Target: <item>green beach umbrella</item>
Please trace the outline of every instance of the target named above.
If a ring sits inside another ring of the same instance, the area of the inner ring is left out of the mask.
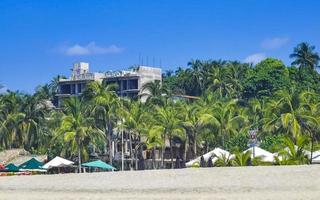
[[[85,167],[99,168],[109,170],[113,170],[117,169],[112,166],[100,160],[97,160],[95,161],[84,163],[81,165]]]
[[[46,170],[42,168],[43,164],[43,163],[34,158],[31,158],[31,159],[27,161],[19,166],[21,169],[21,171],[46,171]]]
[[[18,172],[19,171],[19,167],[18,167],[12,163],[11,163],[7,165],[6,164],[6,169],[11,172]]]

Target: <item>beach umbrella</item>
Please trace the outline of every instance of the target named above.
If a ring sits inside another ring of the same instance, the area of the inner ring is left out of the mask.
[[[261,157],[261,160],[264,162],[273,162],[275,161],[274,157],[274,153],[273,155],[272,153],[265,150],[261,148],[256,146],[255,148],[254,146],[254,150],[253,149],[253,147],[250,148],[244,151],[244,153],[248,151],[252,151],[251,158],[253,158],[253,151],[254,151],[254,152],[254,156],[257,157]]]
[[[43,163],[34,158],[31,158],[31,159],[27,161],[19,166],[21,172],[22,171],[35,171],[46,172],[46,170],[42,168],[43,164]]]
[[[97,160],[95,161],[84,163],[83,162],[82,166],[87,167],[98,168],[108,170],[113,170],[117,169],[112,166],[100,160]]]
[[[19,167],[18,167],[12,163],[11,163],[7,165],[6,164],[6,169],[11,172],[18,172],[19,171]]]
[[[227,157],[231,156],[229,157],[233,158],[231,154],[227,151],[220,148],[215,148],[215,149],[203,155],[204,160],[207,161],[210,157],[214,157],[212,159],[213,165],[218,159],[219,158],[223,156],[221,155],[225,155]],[[193,167],[191,166],[195,163],[200,163],[200,158],[202,157],[197,157],[197,158],[186,163],[186,167]]]
[[[64,167],[72,166],[75,163],[71,161],[60,157],[58,156],[56,156],[56,157],[44,165],[43,164],[42,168],[47,169],[55,168]]]

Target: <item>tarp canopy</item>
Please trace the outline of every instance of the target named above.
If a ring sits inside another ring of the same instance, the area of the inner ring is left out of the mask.
[[[64,167],[72,166],[75,163],[71,161],[60,157],[58,156],[56,156],[56,157],[44,165],[43,164],[42,168],[47,169],[55,168]]]
[[[265,162],[273,162],[275,161],[274,157],[274,153],[273,155],[272,153],[265,150],[259,147],[254,147],[254,156],[257,157],[261,157],[262,161]],[[253,158],[253,147],[250,148],[244,151],[244,153],[248,151],[252,151],[251,158]]]
[[[109,170],[113,170],[117,169],[112,166],[100,160],[97,160],[95,161],[84,163],[82,165],[83,167],[87,167],[98,168]]]
[[[43,166],[42,162],[41,162],[34,158],[31,158],[31,159],[27,161],[19,166],[20,167],[20,171],[47,171],[41,167]]]
[[[215,148],[215,149],[203,155],[205,161],[208,162],[208,159],[211,157],[213,157],[212,161],[213,165],[219,157],[220,159],[224,154],[224,156],[232,158],[232,155],[227,151],[220,148]],[[197,159],[192,160],[187,163],[186,162],[186,167],[192,167],[193,164],[197,162],[200,163],[200,160],[201,156],[199,157],[195,158]]]
[[[12,163],[11,163],[7,165],[6,164],[6,169],[11,172],[18,172],[19,171],[19,167],[18,167]]]

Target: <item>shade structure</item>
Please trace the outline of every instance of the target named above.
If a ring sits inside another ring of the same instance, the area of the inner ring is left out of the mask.
[[[311,152],[307,150],[304,149],[302,150],[304,155],[308,157],[308,159],[311,159]],[[273,154],[273,155],[278,157],[280,161],[283,159],[283,156],[278,153],[280,152],[277,152]],[[313,152],[313,156],[312,154],[313,159],[317,156],[317,152]],[[290,152],[290,149],[287,147],[283,149],[286,150],[284,151]],[[294,145],[295,152],[296,151],[298,150],[298,146]],[[319,154],[320,156],[320,151],[318,152]]]
[[[56,157],[44,165],[43,164],[42,168],[47,169],[55,168],[66,167],[71,166],[75,163],[71,161],[60,157],[58,156],[56,156]]]
[[[320,150],[313,152],[312,161],[313,164],[320,164]]]
[[[42,162],[41,162],[34,158],[31,158],[31,159],[27,161],[19,166],[20,167],[20,171],[33,171],[46,172],[46,170],[41,167],[43,166]]]
[[[19,167],[18,167],[12,163],[11,163],[7,165],[6,164],[6,169],[11,172],[18,172],[19,171]]]
[[[251,158],[253,158],[253,152],[254,152],[254,156],[256,157],[260,157],[261,158],[263,162],[273,162],[275,161],[274,157],[274,153],[273,155],[272,153],[265,150],[259,147],[254,147],[254,149],[253,151],[253,147],[250,148],[244,151],[244,153],[248,151],[252,151]]]
[[[215,149],[203,155],[204,160],[207,162],[210,157],[213,157],[212,161],[213,165],[218,159],[219,158],[223,156],[224,154],[227,157],[232,157],[232,155],[227,151],[220,148],[215,148]],[[200,164],[200,162],[201,156],[197,157],[196,159],[192,160],[187,163],[186,162],[186,167],[192,167],[193,164],[197,162]]]
[[[82,165],[83,167],[87,167],[98,168],[108,170],[113,170],[117,169],[112,166],[100,160],[97,160],[95,161],[84,163]]]

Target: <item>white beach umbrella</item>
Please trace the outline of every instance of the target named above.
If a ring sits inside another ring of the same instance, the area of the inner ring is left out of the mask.
[[[74,162],[68,160],[60,157],[58,156],[56,156],[56,157],[44,165],[43,166],[42,168],[46,169],[50,169],[56,167],[63,167],[70,166],[74,164]]]
[[[265,150],[259,147],[254,147],[254,153],[255,157],[261,157],[263,162],[274,162],[274,154],[272,154],[272,153]],[[253,147],[250,148],[244,151],[244,153],[248,151],[252,151],[251,158],[253,158]]]
[[[202,155],[204,159],[207,162],[208,161],[210,157],[215,157],[212,160],[213,165],[218,158],[216,157],[222,157],[224,155],[227,157],[229,157],[231,154],[227,151],[220,148],[215,148],[215,149],[203,155]],[[199,157],[195,158],[197,159],[192,160],[187,163],[186,162],[186,167],[192,167],[193,164],[197,162],[200,163],[201,156]]]

